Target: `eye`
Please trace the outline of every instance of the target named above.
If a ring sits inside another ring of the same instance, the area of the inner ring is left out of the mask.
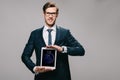
[[[51,16],[49,15],[56,16],[57,13],[55,12],[46,12],[46,16]]]

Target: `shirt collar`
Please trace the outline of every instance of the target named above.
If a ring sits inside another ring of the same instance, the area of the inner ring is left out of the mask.
[[[54,27],[49,28],[49,27],[45,25],[44,27],[44,31],[47,31],[47,29],[53,29],[53,31],[56,31],[56,25],[52,26]]]

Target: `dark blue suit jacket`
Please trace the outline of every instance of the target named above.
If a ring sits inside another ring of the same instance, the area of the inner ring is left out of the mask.
[[[53,71],[42,73],[41,73],[37,75],[35,75],[35,80],[71,80],[69,65],[68,59],[68,55],[79,56],[83,56],[85,52],[84,48],[81,45],[77,40],[73,37],[68,29],[63,29],[65,28],[59,27],[57,26],[56,32],[56,36],[55,45],[62,46],[66,46],[67,48],[67,53],[59,53],[58,51],[57,56],[57,58],[56,69]],[[33,72],[34,73],[33,69],[35,66],[39,66],[40,65],[41,49],[41,48],[46,46],[44,40],[42,36],[43,28],[44,27],[40,28],[31,32],[30,38],[29,38],[28,42],[25,47],[21,58],[22,58],[22,60],[29,70]],[[32,56],[34,49],[35,51],[36,59],[36,63],[35,63],[31,60],[31,56]]]

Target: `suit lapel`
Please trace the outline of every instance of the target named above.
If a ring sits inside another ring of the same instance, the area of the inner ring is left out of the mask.
[[[56,30],[56,36],[55,43],[53,44],[57,44],[60,38],[60,29],[57,25]]]
[[[43,46],[46,46],[45,42],[43,38],[43,28],[44,28],[43,26],[40,30],[40,39],[43,44]]]

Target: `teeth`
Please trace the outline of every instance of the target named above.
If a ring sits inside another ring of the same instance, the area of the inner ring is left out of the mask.
[[[52,20],[48,20],[51,22],[52,22]]]

